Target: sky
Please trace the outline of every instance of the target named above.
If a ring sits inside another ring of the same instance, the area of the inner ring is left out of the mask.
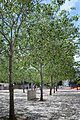
[[[80,17],[80,0],[67,0],[64,2],[66,3],[61,6],[61,10],[65,10],[70,12],[72,16],[73,15],[79,15]],[[50,3],[51,0],[44,0],[44,3]],[[79,23],[78,21],[77,25],[80,25],[80,19],[79,17]],[[74,8],[75,6],[75,10],[71,10],[71,8]]]
[[[65,9],[65,10],[69,11],[71,15],[76,15],[80,16],[80,0],[69,0],[71,1],[67,0],[66,0],[65,4],[61,6],[61,10]],[[80,19],[79,17],[79,22],[77,22],[77,25],[80,25]],[[71,8],[73,8],[74,6],[75,10],[71,10]]]
[[[72,10],[69,8],[74,7],[76,8],[75,14],[76,13],[80,14],[80,6],[79,8],[80,4],[80,0],[69,0],[71,1],[67,0],[66,1],[64,5],[62,5],[62,9],[64,9],[68,11],[70,11]],[[49,1],[50,0],[48,0],[48,1]]]
[[[64,2],[66,3],[62,5],[61,8],[62,9],[64,9],[71,12],[71,9],[69,8],[75,7],[76,9],[77,10],[73,11],[73,14],[80,14],[80,0],[67,0]],[[48,3],[52,0],[44,0],[46,4],[47,3]]]

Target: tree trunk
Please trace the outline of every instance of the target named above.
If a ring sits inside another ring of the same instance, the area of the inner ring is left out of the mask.
[[[23,93],[25,93],[25,89],[23,85]]]
[[[40,90],[41,92],[40,101],[43,101],[43,80],[42,67],[42,63],[40,66],[40,71],[41,83]]]
[[[25,86],[23,81],[23,93],[25,93]]]
[[[10,99],[10,101],[9,106],[10,104],[9,109],[9,120],[15,120],[14,109],[14,95],[13,84],[10,84],[9,87]]]
[[[55,92],[55,84],[54,86],[54,94]]]
[[[56,91],[57,93],[58,86],[56,84]]]
[[[52,87],[50,85],[50,95],[52,95]]]
[[[14,94],[13,81],[12,74],[12,70],[13,56],[13,49],[12,42],[10,43],[9,56],[9,94],[10,98],[9,109],[9,120],[15,120],[14,107]]]
[[[52,95],[52,91],[53,85],[53,76],[51,74],[51,82],[50,91],[50,95]]]

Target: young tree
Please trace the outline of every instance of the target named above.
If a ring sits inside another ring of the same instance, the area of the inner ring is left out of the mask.
[[[32,1],[24,1],[18,0],[20,1],[13,0],[9,0],[7,1],[0,1],[0,35],[2,38],[0,39],[1,44],[3,44],[6,48],[3,49],[5,50],[8,57],[8,71],[9,77],[8,75],[9,79],[9,85],[10,101],[9,115],[9,119],[11,120],[15,120],[14,105],[14,98],[13,83],[13,66],[14,52],[17,45],[17,41],[21,39],[20,38],[23,34],[21,33],[21,29],[24,27],[21,27],[27,25],[25,24],[28,18],[27,16],[29,15],[33,6]],[[26,30],[26,27],[23,28]]]
[[[74,76],[75,72],[74,71],[74,59],[75,51],[76,47],[73,41],[73,40],[77,38],[78,34],[78,28],[74,26],[73,22],[73,18],[69,18],[67,12],[65,11],[60,11],[62,12],[58,13],[54,19],[52,19],[49,26],[50,26],[50,30],[47,48],[47,57],[48,55],[47,62],[47,66],[48,74],[50,73],[51,77],[52,75],[56,81],[55,82],[57,85],[57,79],[59,80],[64,79],[62,80],[70,79]],[[51,93],[52,87],[52,83],[50,89],[50,95]]]

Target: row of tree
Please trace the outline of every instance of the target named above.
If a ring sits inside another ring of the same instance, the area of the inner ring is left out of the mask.
[[[77,16],[72,17],[71,18],[69,13],[64,10],[60,11],[60,7],[64,2],[65,1],[58,0],[54,0],[49,4],[45,4],[39,1],[25,0],[24,1],[20,0],[11,0],[5,1],[7,0],[1,0],[0,3],[0,72],[0,80],[9,82],[10,103],[10,107],[9,116],[10,120],[14,120],[15,119],[14,108],[14,94],[13,83],[16,82],[20,82],[23,80],[31,80],[39,82],[40,80],[41,90],[40,88],[41,92],[40,100],[43,100],[43,83],[47,81],[50,85],[50,95],[52,90],[53,84],[57,85],[57,83],[61,80],[71,79],[75,76],[74,61],[74,56],[76,51],[76,47],[74,41],[77,38],[78,41],[79,35],[78,28],[74,26],[74,21],[78,20]]]

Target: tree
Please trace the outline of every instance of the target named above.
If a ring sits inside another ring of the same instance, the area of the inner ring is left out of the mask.
[[[56,85],[57,85],[57,80],[61,80],[62,78],[62,80],[71,79],[73,78],[75,73],[74,66],[74,58],[76,47],[73,41],[73,40],[77,38],[78,34],[78,28],[74,26],[73,22],[73,18],[69,18],[67,12],[65,11],[60,11],[62,12],[58,13],[54,19],[52,19],[49,25],[50,26],[50,30],[48,31],[50,31],[49,36],[47,49],[47,53],[46,53],[48,57],[47,60],[47,65],[46,65],[48,73],[49,75],[54,77]],[[52,78],[51,80],[50,95],[51,93],[52,87],[53,81],[52,83]]]
[[[41,95],[40,100],[43,101],[43,72],[44,62],[45,56],[44,58],[45,54],[44,51],[45,53],[45,38],[43,37],[44,29],[44,24],[40,23],[38,23],[38,25],[37,23],[35,27],[33,27],[32,32],[35,32],[31,34],[33,39],[31,39],[32,43],[31,41],[31,46],[33,46],[33,49],[30,55],[31,56],[30,60],[32,61],[31,65],[38,70],[39,74],[40,74],[41,82],[40,91],[41,89]],[[36,29],[38,31],[36,34]]]
[[[14,98],[13,83],[13,66],[14,52],[16,48],[17,42],[20,38],[22,35],[21,30],[23,27],[21,26],[24,26],[27,19],[27,16],[31,11],[33,4],[32,6],[32,1],[28,1],[28,3],[24,1],[25,2],[19,1],[14,0],[14,1],[9,0],[7,1],[1,1],[0,4],[0,37],[1,35],[0,43],[4,45],[5,46],[4,50],[6,53],[8,57],[8,69],[9,77],[8,75],[9,79],[9,85],[10,101],[9,115],[9,119],[11,120],[14,120],[15,119],[14,106]]]
[[[35,22],[31,27],[29,31],[30,37],[30,44],[32,48],[32,51],[30,53],[30,58],[31,64],[30,62],[31,66],[32,66],[37,69],[40,75],[41,80],[41,84],[40,89],[41,93],[40,100],[43,101],[43,71],[45,62],[44,62],[45,60],[45,58],[46,48],[47,50],[46,45],[47,35],[48,25],[45,23],[47,23],[48,11],[47,12],[49,6],[50,9],[50,6],[48,5],[42,5],[42,6],[39,4],[38,3],[37,9],[36,16],[38,16],[38,21]],[[45,6],[46,8],[47,10],[45,10]],[[46,15],[45,13],[46,11]]]

